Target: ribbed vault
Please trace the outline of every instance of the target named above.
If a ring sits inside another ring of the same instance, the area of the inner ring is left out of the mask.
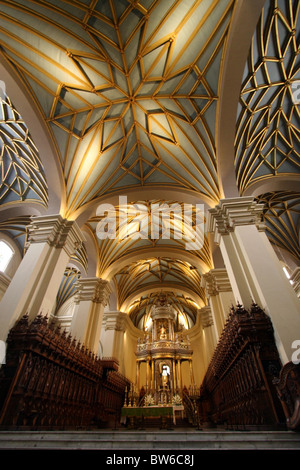
[[[280,176],[287,176],[299,174],[300,160],[299,107],[300,97],[299,90],[300,86],[299,31],[299,2],[291,1],[267,0],[254,35],[244,74],[240,98],[237,123],[235,164],[238,188],[241,194],[252,185],[260,181]]]
[[[289,252],[294,257],[297,262],[300,258],[300,193],[285,191],[283,192],[276,192],[263,194],[258,199],[259,202],[264,204],[265,208],[263,212],[263,219],[266,225],[268,237],[273,244]]]
[[[29,130],[24,121],[6,93],[5,82],[0,83],[0,172],[1,176],[0,185],[0,206],[7,205],[14,203],[31,202],[38,203],[46,207],[48,203],[48,189],[44,169],[40,159],[39,152],[32,139]]]
[[[175,187],[192,189],[216,202],[220,196],[215,151],[215,127],[219,80],[223,51],[230,20],[233,1],[199,0],[188,3],[182,0],[169,2],[158,0],[142,2],[120,1],[94,1],[88,2],[7,0],[2,2],[0,35],[2,52],[18,73],[37,103],[57,144],[60,162],[65,179],[67,202],[66,215],[70,215],[79,207],[103,193],[133,186],[168,184]]]
[[[73,294],[76,279],[88,271],[88,262],[96,265],[95,274],[117,285],[118,306],[128,311],[136,326],[145,327],[154,300],[162,292],[166,292],[178,311],[190,326],[194,323],[198,308],[207,302],[201,286],[201,275],[214,267],[208,239],[198,234],[196,249],[190,249],[188,243],[193,239],[196,216],[194,211],[188,224],[184,224],[179,211],[171,216],[169,227],[163,219],[151,226],[151,204],[174,204],[183,210],[186,197],[213,207],[224,192],[220,163],[235,172],[237,191],[240,195],[253,193],[266,206],[263,215],[270,241],[299,259],[299,193],[292,192],[287,183],[291,179],[297,182],[299,175],[299,105],[300,99],[299,44],[299,0],[267,0],[254,33],[240,86],[240,98],[231,135],[236,134],[231,154],[217,138],[224,135],[225,123],[219,117],[226,65],[232,43],[238,44],[239,36],[232,26],[236,18],[243,25],[247,18],[239,16],[244,0],[73,0],[1,0],[0,5],[0,43],[1,67],[5,67],[32,104],[49,137],[48,152],[36,146],[30,132],[30,125],[18,111],[18,103],[2,92],[6,85],[0,83],[0,209],[16,207],[16,216],[1,210],[0,231],[15,239],[24,253],[32,204],[46,211],[51,196],[61,186],[61,214],[71,220],[80,215],[83,231],[88,235],[86,244],[72,259],[76,266],[67,268],[57,299],[58,307]],[[118,218],[114,233],[114,218],[96,211],[104,200],[109,204],[114,199],[112,211]],[[116,198],[130,193],[130,206],[115,202]],[[56,163],[55,177],[46,172],[50,160]],[[47,180],[54,182],[55,178],[60,182],[54,189],[48,186]],[[150,237],[153,227],[159,231],[159,237]],[[87,252],[96,253],[95,260],[88,260]],[[271,182],[277,184],[276,190],[266,189]],[[256,2],[249,1],[247,7],[255,8]],[[20,213],[19,204],[27,209]],[[128,232],[123,223],[125,214]]]
[[[187,295],[184,295],[164,290],[164,294],[168,303],[169,303],[173,306],[175,313],[175,321],[177,330],[186,329],[190,328],[195,324],[197,315],[197,306],[194,300]],[[146,331],[151,329],[151,315],[152,309],[155,303],[161,295],[160,291],[139,298],[131,303],[128,309],[129,314],[135,326]]]

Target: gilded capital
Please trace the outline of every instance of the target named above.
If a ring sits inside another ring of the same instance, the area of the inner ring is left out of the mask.
[[[255,201],[254,197],[241,197],[237,198],[229,198],[220,200],[219,204],[213,208],[208,210],[208,214],[207,227],[209,232],[215,232],[218,236],[226,235],[233,231],[236,226],[245,225],[255,225],[260,230],[264,230],[264,224],[262,223],[261,216],[264,206],[263,204],[260,204]]]
[[[126,329],[127,314],[117,311],[115,312],[104,312],[103,320],[103,324],[105,329],[105,331],[110,330],[119,331],[123,331],[123,333]]]
[[[202,277],[202,285],[206,290],[206,291],[209,296],[213,296],[219,294],[219,292],[228,292],[232,290],[231,286],[227,272],[225,268],[218,268],[212,269],[206,273]]]
[[[200,318],[202,326],[203,329],[207,328],[213,325],[214,323],[211,309],[209,306],[205,306],[198,311],[198,313],[200,316]]]
[[[83,278],[79,279],[76,283],[77,292],[75,301],[78,303],[81,301],[91,301],[95,303],[102,303],[105,307],[108,303],[109,297],[112,291],[111,287],[108,281],[96,277],[94,278]]]
[[[40,243],[46,243],[56,248],[63,248],[71,257],[82,245],[84,238],[79,227],[75,221],[71,221],[64,219],[59,215],[54,215],[50,216],[44,216],[32,217],[32,222],[28,227],[29,234],[28,239],[29,244]]]

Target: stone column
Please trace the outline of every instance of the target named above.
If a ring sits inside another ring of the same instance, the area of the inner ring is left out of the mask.
[[[179,359],[177,360],[178,368],[178,375],[177,373],[179,387],[181,392],[182,392],[183,387],[182,385],[182,381],[181,364],[181,359]]]
[[[176,367],[176,361],[174,358],[172,362],[173,376],[173,385],[174,389],[173,391],[175,394],[178,388],[177,378]]]
[[[136,386],[138,393],[140,389],[140,361],[137,361],[136,364]]]
[[[108,281],[96,277],[94,278],[83,278],[78,280],[77,284],[78,292],[75,301],[76,305],[70,329],[71,335],[82,342],[85,346],[96,354],[99,354],[99,346],[102,322],[104,309],[108,302],[111,291]]]
[[[202,286],[206,289],[206,293],[212,312],[217,334],[219,338],[230,310],[231,306],[235,304],[235,301],[231,286],[226,269],[219,268],[217,269],[213,269],[202,276]]]
[[[203,340],[203,353],[205,360],[205,365],[207,369],[217,344],[217,339],[218,337],[216,331],[212,314],[211,306],[206,306],[197,311],[200,316],[200,319],[203,330],[204,337]]]
[[[155,382],[154,365],[154,359],[152,359],[151,364],[151,388],[153,394],[155,391]]]
[[[192,359],[189,359],[190,376],[190,379],[192,387],[194,386],[194,379],[193,368]]]
[[[146,388],[147,394],[151,389],[151,371],[150,364],[151,358],[149,357],[147,358],[146,367]]]
[[[116,358],[121,364],[122,362],[123,346],[124,334],[126,330],[126,320],[127,316],[124,312],[116,311],[104,311],[103,326],[103,334],[101,338],[103,349],[103,356]]]
[[[1,301],[0,308],[1,313],[0,320],[0,338],[5,340],[9,331],[18,319],[28,312],[30,321],[41,313],[45,315],[50,314],[66,267],[70,258],[82,244],[83,237],[76,222],[64,219],[59,215],[34,217],[28,229],[29,244],[25,255],[7,289]]]
[[[270,315],[273,324],[277,345],[283,364],[291,360],[293,351],[292,346],[294,340],[299,339],[300,323],[300,303],[291,285],[284,274],[280,263],[271,244],[264,231],[264,227],[261,223],[261,216],[264,205],[255,202],[253,197],[239,197],[241,198],[224,199],[214,208],[209,210],[208,221],[208,231],[215,231],[215,241],[219,244],[236,301],[241,303],[248,309],[253,300]]]

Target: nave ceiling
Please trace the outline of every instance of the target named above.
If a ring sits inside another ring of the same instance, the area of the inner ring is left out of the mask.
[[[183,204],[191,201],[203,203],[206,208],[215,206],[228,193],[222,171],[223,159],[227,159],[236,183],[236,195],[253,195],[266,206],[263,215],[270,241],[299,261],[299,149],[299,105],[295,99],[299,74],[299,1],[271,0],[253,2],[257,7],[251,36],[237,60],[244,61],[243,72],[238,83],[235,122],[230,131],[233,137],[232,155],[224,155],[218,139],[228,124],[223,108],[224,84],[236,70],[226,68],[232,45],[242,33],[243,23],[251,20],[244,16],[246,2],[230,0],[165,1],[161,0],[86,0],[64,1],[0,0],[0,63],[12,79],[2,82],[0,114],[1,218],[0,230],[18,242],[21,253],[26,249],[26,230],[31,214],[53,212],[53,193],[59,188],[60,211],[63,217],[80,220],[97,261],[95,275],[109,279],[118,286],[118,308],[125,306],[137,325],[145,320],[156,297],[165,292],[192,325],[198,308],[205,304],[205,293],[201,286],[201,275],[215,266],[207,237],[201,249],[187,252],[183,239],[163,238],[163,225],[158,239],[121,237],[101,241],[96,233],[100,219],[95,212],[100,203],[113,201],[118,215],[123,208],[116,202],[119,195],[128,195],[128,203],[149,207],[153,203]],[[62,283],[58,299],[58,306],[73,293],[73,282],[88,273],[90,246],[85,246],[74,257]],[[17,84],[21,88],[47,135],[50,152],[39,146],[39,129],[34,126],[26,105],[15,101]],[[140,227],[146,214],[139,213],[137,218],[132,217],[133,227]],[[176,228],[174,219],[171,235]]]

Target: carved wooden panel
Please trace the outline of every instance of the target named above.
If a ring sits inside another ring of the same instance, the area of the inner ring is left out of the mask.
[[[54,428],[72,428],[104,425],[110,417],[120,414],[123,401],[124,392],[129,383],[127,379],[117,372],[118,366],[117,361],[112,358],[101,360],[58,328],[54,328],[45,317],[39,315],[30,325],[27,316],[23,317],[10,332],[7,342],[7,350],[6,365],[1,368],[0,377],[0,425],[5,427]]]

